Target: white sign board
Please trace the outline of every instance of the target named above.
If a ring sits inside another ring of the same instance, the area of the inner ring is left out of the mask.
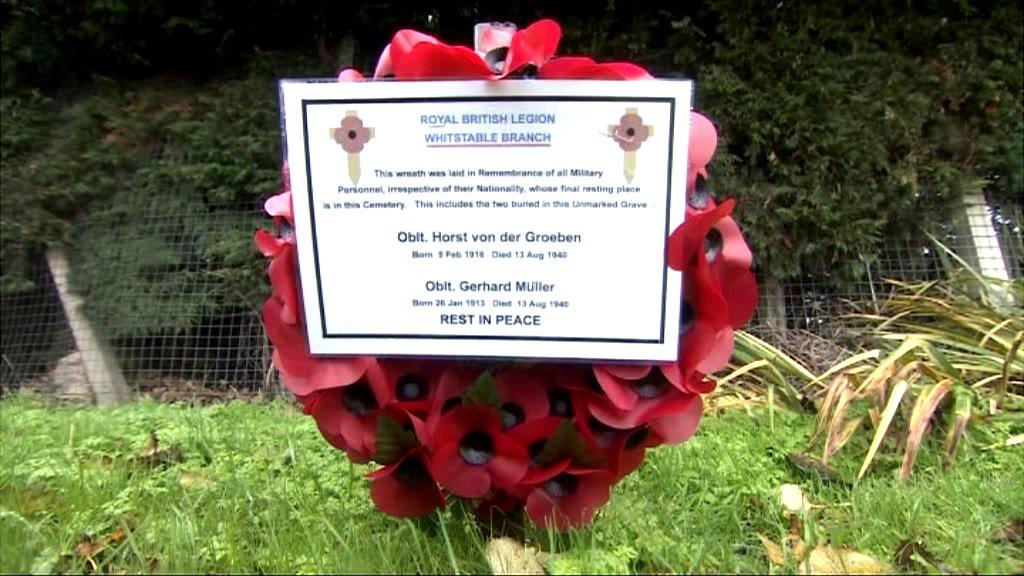
[[[570,81],[348,82],[283,81],[281,91],[298,249],[301,291],[311,353],[328,355],[437,356],[599,360],[668,361],[676,360],[682,274],[666,267],[665,238],[684,218],[691,83],[687,81]]]

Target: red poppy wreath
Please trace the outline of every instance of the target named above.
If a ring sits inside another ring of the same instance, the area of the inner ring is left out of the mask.
[[[706,376],[725,366],[733,350],[733,331],[748,322],[757,303],[757,287],[751,271],[751,253],[731,215],[733,199],[717,204],[706,190],[707,166],[716,150],[717,134],[709,119],[691,112],[686,219],[667,239],[668,266],[684,273],[679,352],[676,362],[653,365],[510,363],[496,366],[427,359],[415,361],[365,357],[322,357],[309,354],[299,297],[291,193],[288,189],[266,201],[265,209],[274,219],[274,233],[261,229],[254,238],[261,253],[268,258],[272,296],[263,304],[264,324],[274,348],[273,360],[283,382],[315,420],[323,437],[357,463],[375,462],[381,466],[368,475],[371,499],[381,511],[400,518],[430,515],[452,496],[470,499],[480,513],[524,507],[532,522],[561,529],[590,523],[596,511],[609,500],[612,486],[640,465],[648,448],[682,443],[694,434],[702,413],[701,395],[713,391],[716,382]],[[374,77],[402,80],[447,79],[488,79],[529,76],[544,79],[652,79],[643,68],[626,62],[598,63],[586,57],[553,57],[561,35],[559,24],[543,19],[513,34],[497,27],[484,33],[477,51],[410,30],[398,31],[381,55]],[[338,76],[340,82],[362,81],[364,76],[349,68]],[[287,162],[281,176],[288,187]]]

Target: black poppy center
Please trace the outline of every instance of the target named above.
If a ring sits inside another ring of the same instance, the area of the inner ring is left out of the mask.
[[[653,370],[640,380],[636,381],[633,385],[634,389],[638,396],[644,399],[654,399],[663,395],[666,389],[667,383],[658,370]]]
[[[399,483],[407,487],[416,487],[432,481],[431,477],[424,463],[418,458],[410,458],[405,459],[394,472],[395,477]]]
[[[569,394],[566,390],[553,390],[548,396],[551,415],[572,419],[574,412]]]
[[[525,420],[525,413],[522,407],[517,404],[509,402],[501,405],[500,409],[502,418],[503,428],[507,430],[521,423]]]
[[[701,175],[697,175],[694,190],[690,195],[689,202],[690,206],[696,209],[701,210],[706,207],[711,196],[710,191],[707,185],[707,180]]]
[[[626,130],[626,135],[630,138],[634,137],[635,135],[635,129],[631,127]]]
[[[444,414],[456,407],[462,404],[462,400],[461,396],[453,396],[444,402],[441,407],[441,414]]]
[[[709,263],[714,261],[721,252],[724,244],[724,240],[721,233],[718,229],[713,227],[710,230],[704,240],[704,247],[706,259]]]
[[[408,401],[419,400],[426,396],[428,389],[427,382],[425,378],[418,374],[407,374],[398,379],[396,383],[395,396],[402,401]]]
[[[635,448],[644,442],[649,437],[650,433],[647,427],[642,427],[630,434],[625,443],[625,449],[631,449]]]
[[[347,137],[351,140],[355,139],[358,133],[354,130],[349,130],[347,133]]]
[[[543,451],[546,445],[547,441],[545,440],[537,440],[528,447],[528,454],[531,461],[535,464],[537,459]]]
[[[362,381],[356,383],[345,388],[343,393],[342,400],[344,407],[351,413],[357,416],[364,416],[372,412],[378,408],[378,403],[369,385]]]
[[[607,448],[617,441],[620,437],[621,431],[604,424],[592,416],[588,422],[588,426],[595,439],[600,446]]]
[[[695,318],[693,307],[688,302],[684,301],[681,306],[680,315],[680,324],[679,333],[682,335],[690,330]]]
[[[544,490],[548,495],[554,499],[562,499],[575,493],[579,485],[579,481],[577,477],[572,475],[563,473],[547,481],[544,485]]]
[[[461,455],[465,462],[472,465],[484,465],[492,459],[494,452],[494,445],[490,436],[482,432],[475,431],[467,434],[461,439],[459,447]]]
[[[487,52],[484,59],[489,69],[494,73],[499,73],[503,72],[508,51],[508,47],[499,47]]]

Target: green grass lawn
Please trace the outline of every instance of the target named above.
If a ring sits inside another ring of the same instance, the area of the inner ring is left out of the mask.
[[[198,408],[141,402],[113,409],[48,405],[23,396],[0,402],[0,571],[229,573],[233,572],[488,572],[483,550],[487,536],[467,508],[451,504],[445,512],[421,521],[394,520],[377,513],[368,499],[364,466],[353,466],[321,439],[312,421],[284,403],[235,403]],[[642,468],[615,488],[612,500],[597,516],[591,528],[560,536],[534,527],[525,530],[525,543],[554,553],[548,570],[555,573],[628,572],[744,572],[793,571],[795,566],[771,567],[757,533],[780,541],[792,528],[776,501],[780,484],[798,483],[816,507],[802,525],[804,540],[858,550],[890,564],[901,541],[916,540],[944,563],[964,572],[1018,572],[1024,569],[1024,550],[1019,542],[993,542],[991,534],[1024,514],[1024,446],[982,451],[990,439],[984,431],[972,431],[955,469],[943,470],[938,445],[926,444],[910,483],[897,481],[898,456],[880,455],[868,477],[856,486],[824,482],[790,465],[788,452],[801,450],[811,430],[811,415],[735,411],[705,418],[696,438],[682,446],[654,450]],[[180,443],[181,460],[154,468],[134,459],[145,448],[151,431],[156,431],[163,449]],[[91,567],[76,551],[88,534],[94,543],[109,543]],[[852,480],[859,464],[853,455],[834,460],[836,471]]]

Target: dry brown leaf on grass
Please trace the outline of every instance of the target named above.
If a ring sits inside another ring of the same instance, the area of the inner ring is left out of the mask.
[[[843,574],[864,575],[887,574],[891,573],[891,568],[877,559],[862,553],[846,549],[836,549],[828,545],[821,545],[811,550],[806,560],[800,563],[797,574],[808,575],[830,575]]]
[[[804,575],[825,575],[848,574],[863,575],[890,574],[892,569],[884,563],[868,555],[848,549],[837,549],[827,545],[820,545],[808,551],[802,540],[794,534],[789,534],[781,545],[776,543],[763,534],[757,533],[770,562],[776,566],[784,566],[789,560],[798,561],[798,573]]]
[[[541,555],[536,549],[523,547],[521,543],[510,538],[504,537],[490,540],[486,545],[485,554],[492,573],[496,575],[519,574],[545,574],[541,561]]]
[[[790,560],[795,562],[801,559],[806,553],[806,548],[801,538],[795,534],[791,533],[786,536],[781,544],[775,542],[763,534],[756,533],[763,547],[770,562],[776,566],[783,566]]]

